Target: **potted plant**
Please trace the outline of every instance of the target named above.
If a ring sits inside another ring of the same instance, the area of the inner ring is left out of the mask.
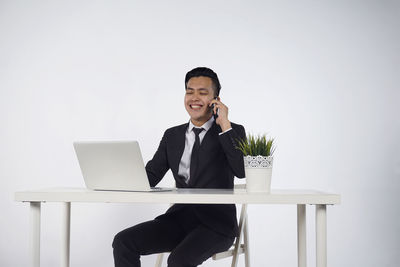
[[[273,158],[273,154],[275,150],[274,139],[272,138],[267,139],[266,134],[262,135],[256,136],[249,134],[246,139],[242,140],[238,140],[238,146],[237,148],[241,150],[244,156],[245,173],[246,181],[246,188],[248,193],[259,192],[270,193],[271,178],[272,174]]]

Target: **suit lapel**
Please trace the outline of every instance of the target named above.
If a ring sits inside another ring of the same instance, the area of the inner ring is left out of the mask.
[[[202,156],[202,152],[208,148],[210,146],[212,146],[215,141],[219,141],[215,138],[221,130],[219,126],[214,122],[212,126],[206,134],[203,139],[201,143],[200,150],[200,156]]]
[[[212,126],[209,130],[208,130],[201,143],[199,153],[199,167],[197,173],[198,174],[201,169],[202,165],[202,161],[205,159],[207,151],[210,151],[210,148],[216,145],[219,141],[217,137],[218,137],[219,132],[221,132],[221,130],[219,126],[214,122]],[[192,177],[189,181],[189,187],[191,187],[196,184],[196,180],[199,175],[196,175],[193,180]]]
[[[179,176],[178,174],[179,170],[179,165],[184,151],[185,145],[185,136],[187,128],[189,124],[188,122],[187,124],[183,124],[178,130],[177,134],[174,136],[173,149],[170,150],[173,154],[173,156],[168,158],[171,160],[171,169],[173,173],[176,173],[176,177],[178,177],[183,181],[179,181],[185,183],[184,178]]]

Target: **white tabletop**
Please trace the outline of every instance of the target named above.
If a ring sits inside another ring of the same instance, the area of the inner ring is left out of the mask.
[[[244,203],[253,204],[340,204],[340,195],[313,190],[272,190],[270,194],[262,193],[247,193],[246,190],[241,188],[232,190],[226,189],[175,189],[171,191],[159,192],[132,192],[110,191],[95,191],[84,188],[74,188],[61,187],[57,188],[48,188],[46,189],[15,192],[15,201],[32,202],[98,202],[121,203],[181,203],[226,204],[233,203],[240,204]]]

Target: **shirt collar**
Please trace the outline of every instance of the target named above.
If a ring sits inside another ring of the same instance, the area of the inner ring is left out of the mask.
[[[214,118],[212,115],[211,118],[201,126],[199,127],[195,126],[191,121],[190,119],[189,121],[188,132],[191,132],[194,127],[199,128],[203,128],[206,133],[212,126],[214,122]]]

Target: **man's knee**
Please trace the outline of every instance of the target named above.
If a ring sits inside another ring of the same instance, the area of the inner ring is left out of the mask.
[[[132,235],[127,235],[126,231],[122,231],[115,235],[112,244],[113,249],[115,250],[124,251],[122,250],[136,251],[137,249],[135,245],[134,238]]]
[[[115,235],[112,243],[112,247],[115,249],[116,249],[120,248],[123,244],[123,239],[121,235],[121,232]]]
[[[195,264],[191,263],[189,258],[187,256],[172,252],[171,253],[168,258],[167,263],[168,263],[168,267],[188,267],[195,266],[198,264]]]
[[[171,253],[169,256],[167,261],[168,267],[183,267],[182,260],[184,259],[182,259],[178,256],[175,255],[177,254]]]
[[[126,231],[122,231],[117,234],[114,238],[112,243],[114,260],[115,266],[140,266],[140,255],[135,244],[133,240],[131,240],[131,235],[127,235]]]

